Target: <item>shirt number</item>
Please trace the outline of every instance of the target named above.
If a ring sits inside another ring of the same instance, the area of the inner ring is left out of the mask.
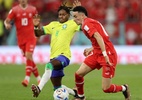
[[[22,18],[22,26],[27,26],[28,24],[28,19],[26,18]]]

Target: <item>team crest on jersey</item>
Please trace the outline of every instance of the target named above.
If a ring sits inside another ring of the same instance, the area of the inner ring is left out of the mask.
[[[26,16],[26,13],[23,13],[23,16]]]
[[[32,17],[32,13],[29,13],[29,17]]]
[[[67,24],[64,24],[62,27],[62,29],[66,29],[67,28]]]
[[[89,28],[86,24],[84,27],[85,32],[86,31],[90,30],[89,29]]]
[[[18,17],[21,15],[18,13],[17,16]]]

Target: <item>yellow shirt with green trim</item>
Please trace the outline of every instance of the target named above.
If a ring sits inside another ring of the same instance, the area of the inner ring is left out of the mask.
[[[76,31],[79,31],[80,30],[80,26],[79,26],[72,20],[68,20],[67,22],[63,23],[57,22],[59,21],[54,21],[45,26],[43,26],[43,29],[45,34],[49,34],[51,35],[51,39],[50,46],[51,47],[50,51],[51,55],[50,53],[50,59],[54,58],[60,55],[62,55],[66,56],[69,60],[71,57],[70,44],[74,35],[75,35]]]

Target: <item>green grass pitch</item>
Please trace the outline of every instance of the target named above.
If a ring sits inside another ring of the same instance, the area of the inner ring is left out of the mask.
[[[32,74],[30,82],[28,87],[24,87],[21,85],[21,81],[24,79],[25,69],[24,65],[20,65],[8,64],[2,65],[1,63],[0,68],[0,100],[53,100],[52,93],[53,95],[53,89],[50,81],[46,84],[38,98],[34,98],[32,97],[32,93],[30,87],[32,83],[37,84],[37,82],[34,76]],[[131,100],[142,100],[142,65],[118,65],[116,71],[115,77],[113,78],[112,82],[119,85],[119,84],[123,84],[127,83],[130,87],[131,95],[132,95]],[[97,70],[93,71],[86,76],[85,77],[85,94],[87,98],[87,100],[124,100],[124,98],[121,92],[119,93],[113,93],[115,94],[109,93],[107,94],[102,92],[101,85],[101,70]],[[74,86],[74,73],[79,67],[79,65],[74,65],[71,65],[66,68],[65,67],[65,72],[66,76],[63,79],[63,84],[67,85],[69,87],[73,88]],[[44,65],[38,65],[38,69],[39,69],[41,75],[43,74],[44,70]],[[72,98],[74,97],[70,96],[70,100],[72,100]]]

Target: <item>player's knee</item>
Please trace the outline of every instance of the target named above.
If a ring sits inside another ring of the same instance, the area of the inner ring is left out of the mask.
[[[27,52],[26,51],[25,56],[27,60],[32,60],[33,58],[32,57],[32,53]]]
[[[47,63],[45,66],[45,69],[48,69],[53,70],[53,67],[51,63]]]
[[[56,60],[54,60],[50,62],[52,65],[54,70],[59,70],[63,69],[63,67],[62,63],[58,60],[54,59]]]
[[[53,70],[52,73],[51,77],[63,77],[64,75],[64,74],[63,70]]]

